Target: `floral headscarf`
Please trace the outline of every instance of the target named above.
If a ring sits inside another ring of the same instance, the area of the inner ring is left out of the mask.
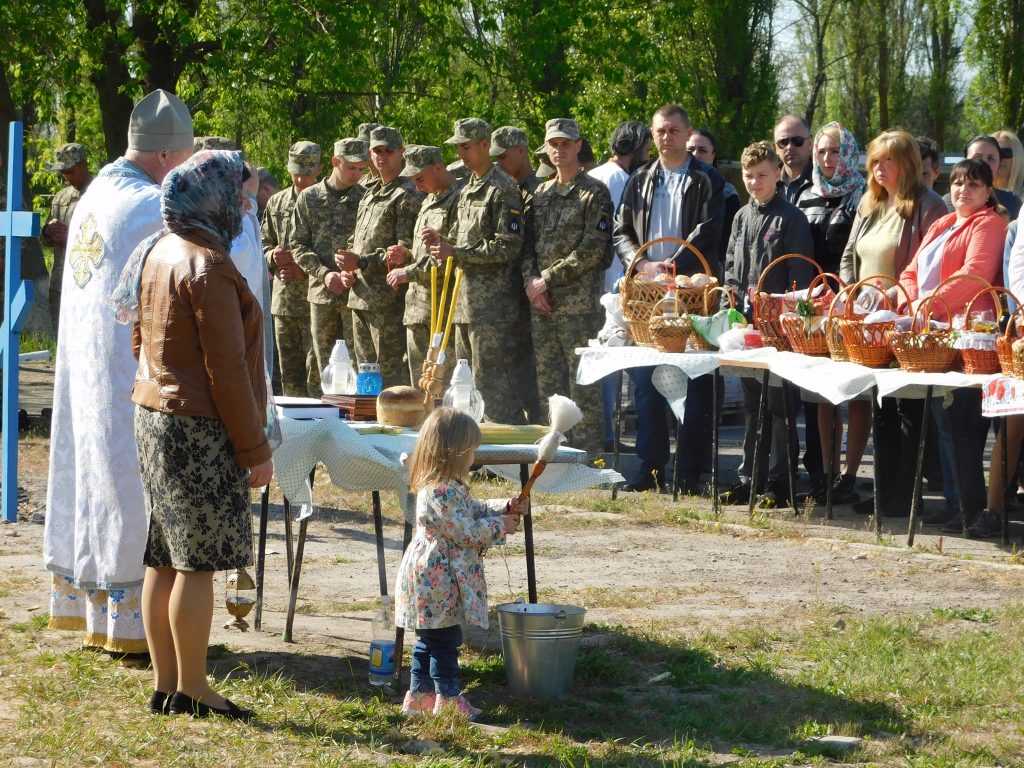
[[[230,253],[231,243],[240,231],[244,211],[241,193],[243,163],[238,152],[219,150],[205,150],[194,154],[191,158],[168,173],[163,182],[161,192],[161,214],[164,221],[164,229],[139,244],[128,259],[112,298],[118,322],[127,324],[137,320],[143,266],[151,250],[164,235],[199,230],[210,234],[223,246],[225,253]]]
[[[840,139],[837,166],[831,178],[825,178],[815,155],[812,174],[813,180],[813,191],[820,196],[832,198],[850,195],[849,207],[856,207],[867,182],[859,171],[859,148],[854,135],[836,121],[821,128],[815,136],[814,144],[815,148],[825,129],[838,128]]]

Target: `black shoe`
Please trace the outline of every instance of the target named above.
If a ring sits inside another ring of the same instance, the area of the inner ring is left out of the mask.
[[[810,478],[808,491],[798,494],[796,498],[798,506],[802,507],[811,502],[816,505],[823,505],[827,503],[827,477],[814,475]]]
[[[968,530],[969,535],[973,538],[991,538],[1002,534],[1003,524],[1002,516],[999,512],[989,509],[984,509]]]
[[[757,497],[756,507],[762,509],[772,509],[788,507],[790,502],[788,493],[780,483],[770,482],[766,485],[764,492]]]
[[[646,473],[642,472],[631,479],[621,486],[621,490],[630,492],[659,491],[658,477],[661,473],[656,474],[653,470]]]
[[[155,714],[169,715],[170,711],[170,702],[173,695],[155,689],[148,704],[148,709]]]
[[[868,498],[870,499],[861,500],[851,504],[851,508],[855,513],[865,515],[873,515],[875,512],[875,502],[874,498]]]
[[[699,479],[684,479],[680,482],[679,489],[680,493],[688,496],[703,497],[709,497],[709,492],[708,488],[709,484]]]
[[[232,720],[239,720],[247,722],[253,718],[254,712],[239,707],[229,700],[225,699],[227,707],[222,709],[209,706],[188,696],[179,691],[174,693],[170,700],[169,714],[188,714],[197,719],[205,718],[212,714],[222,716]]]
[[[832,490],[832,499],[833,505],[841,505],[850,504],[859,500],[860,496],[856,488],[855,477],[845,474],[840,474],[835,479]]]
[[[741,480],[730,486],[719,495],[719,503],[725,505],[741,505],[749,503],[751,492],[750,484]]]
[[[946,525],[955,519],[958,525],[960,524],[960,516],[959,512],[951,513],[943,509],[938,510],[938,511],[925,515],[920,519],[923,526],[941,527]]]
[[[940,530],[945,533],[958,534],[963,533],[964,527],[963,519],[961,514],[958,512],[951,516],[945,524],[942,525]]]

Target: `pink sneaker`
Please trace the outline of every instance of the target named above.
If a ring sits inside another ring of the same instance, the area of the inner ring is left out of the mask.
[[[434,715],[439,715],[445,707],[451,706],[456,708],[459,713],[467,717],[468,720],[472,721],[482,713],[482,710],[471,705],[469,701],[462,695],[454,698],[448,698],[437,693],[433,711]]]
[[[406,693],[401,710],[402,715],[406,717],[419,717],[433,712],[435,708],[435,692],[414,692],[410,690]]]

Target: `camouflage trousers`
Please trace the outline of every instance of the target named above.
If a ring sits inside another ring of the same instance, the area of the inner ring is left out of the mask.
[[[523,384],[515,378],[514,360],[509,359],[518,353],[514,333],[514,323],[492,322],[481,322],[476,324],[456,324],[455,329],[455,346],[456,358],[467,358],[472,369],[475,387],[479,390],[485,402],[485,421],[510,424],[525,424],[519,389]]]
[[[574,350],[578,347],[585,347],[600,329],[604,319],[599,315],[559,316],[535,311],[532,315],[532,329],[540,396],[545,402],[553,393],[567,396],[577,403],[583,413],[583,419],[571,432],[570,445],[587,451],[590,460],[599,457],[603,450],[604,407],[601,388],[597,385],[584,386],[576,383],[576,371],[578,360]]]
[[[328,365],[331,352],[336,340],[344,339],[355,367],[359,358],[355,351],[352,329],[351,310],[342,305],[310,303],[312,341],[316,359],[317,385],[319,389],[319,373]]]
[[[524,291],[521,295],[519,322],[515,325],[515,336],[518,350],[514,365],[514,373],[521,399],[521,406],[526,413],[527,423],[536,424],[546,423],[546,403],[542,404],[537,385],[537,376],[536,359],[531,328],[531,306]]]
[[[428,323],[406,324],[406,346],[409,372],[412,379],[413,386],[417,386],[423,371],[423,364],[429,349],[430,337]],[[450,338],[446,356],[445,363],[441,377],[447,387],[448,378],[454,367],[453,350]]]
[[[397,315],[357,309],[352,310],[356,356],[360,362],[375,362],[379,364],[384,388],[400,385],[410,385],[409,372],[405,364],[405,342],[403,336],[404,327],[401,323],[401,308],[399,307]]]
[[[280,367],[283,395],[295,397],[320,397],[319,374],[320,370],[314,347],[310,317],[289,317],[274,315],[273,319],[278,363]]]

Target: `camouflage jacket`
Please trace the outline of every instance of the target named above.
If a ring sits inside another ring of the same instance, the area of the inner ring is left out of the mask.
[[[528,176],[519,183],[519,186],[525,202],[528,202],[531,197],[535,194],[542,182],[537,176],[535,171],[531,170]]]
[[[334,294],[324,285],[323,278],[329,272],[337,271],[333,254],[340,248],[346,249],[350,246],[355,229],[356,215],[364,190],[359,184],[342,191],[333,189],[325,179],[303,191],[296,200],[293,224],[294,228],[293,257],[309,278],[307,297],[310,303],[346,305],[346,293]]]
[[[353,309],[363,310],[390,309],[405,291],[394,291],[385,281],[388,268],[386,262],[386,248],[397,243],[411,248],[413,241],[413,228],[423,197],[408,178],[399,177],[389,183],[376,185],[364,195],[359,205],[352,250],[368,261],[367,267],[356,272],[356,283],[349,293],[348,306]]]
[[[437,195],[428,195],[423,201],[413,229],[414,243],[412,249],[411,264],[405,269],[409,280],[409,287],[406,295],[403,323],[409,325],[430,322],[430,270],[432,259],[428,247],[421,242],[418,234],[423,228],[430,227],[439,232],[442,237],[447,239],[455,228],[457,216],[457,206],[461,191],[465,184],[465,179],[457,179],[452,185]],[[437,289],[439,294],[442,287],[443,271],[440,271]]]
[[[524,283],[533,278],[542,277],[547,285],[553,315],[600,314],[599,300],[602,290],[603,273],[609,264],[613,211],[609,191],[602,182],[581,171],[569,184],[561,185],[553,180],[540,184],[527,210],[522,275]]]
[[[64,187],[52,197],[49,220],[55,219],[65,225],[69,226],[76,206],[81,198],[82,192],[69,185]],[[50,275],[50,287],[60,291],[65,257],[65,247],[57,245],[44,235],[40,238],[44,244],[53,246],[53,263]]]
[[[519,297],[523,290],[519,273],[522,254],[523,220],[522,196],[516,182],[496,165],[480,177],[473,176],[468,180],[459,197],[454,247],[455,264],[465,270],[456,308],[455,323],[466,323],[492,320],[504,323],[514,322],[519,312]]]
[[[295,241],[294,212],[298,194],[294,187],[290,186],[270,196],[265,209],[261,228],[264,254],[268,268],[273,276],[271,311],[273,315],[285,317],[309,317],[308,283],[298,280],[287,283],[281,281],[278,277],[279,270],[272,257],[273,251],[278,246],[291,251]]]

